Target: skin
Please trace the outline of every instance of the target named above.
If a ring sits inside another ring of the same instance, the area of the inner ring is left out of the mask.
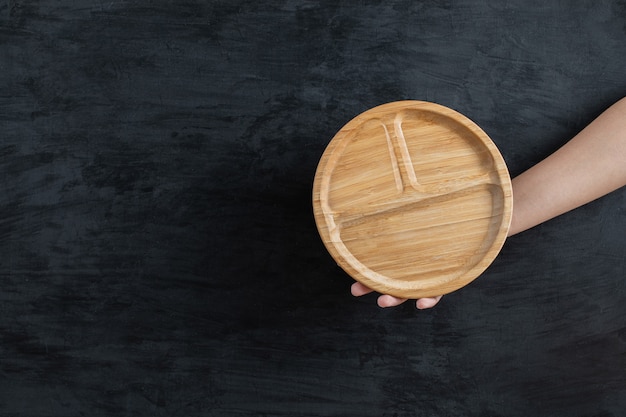
[[[512,187],[514,199],[511,225],[507,236],[512,236],[603,196],[626,185],[626,98],[623,98],[608,109],[561,148],[547,158],[512,180]],[[377,302],[380,307],[394,307],[408,300],[383,294],[378,297]],[[442,296],[430,298],[422,298],[415,301],[417,309],[431,309],[441,300]],[[353,296],[362,296],[373,291],[359,282],[355,282],[350,289]]]

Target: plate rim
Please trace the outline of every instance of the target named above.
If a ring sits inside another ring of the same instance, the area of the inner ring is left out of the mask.
[[[350,277],[376,291],[402,298],[421,298],[447,294],[468,285],[484,272],[495,259],[501,250],[507,237],[511,222],[513,201],[511,179],[506,162],[497,146],[485,131],[467,116],[449,107],[433,102],[417,100],[401,100],[389,102],[370,108],[355,116],[339,129],[327,145],[318,163],[313,183],[313,209],[316,226],[324,245],[334,260]],[[397,113],[408,110],[418,110],[436,113],[461,124],[480,140],[487,150],[494,164],[492,170],[496,172],[499,180],[498,184],[503,194],[502,218],[495,238],[478,262],[455,278],[440,285],[429,286],[419,285],[420,281],[408,281],[414,285],[398,285],[394,288],[389,286],[389,281],[394,281],[394,277],[388,277],[385,284],[364,275],[354,267],[352,263],[342,255],[331,238],[325,214],[320,199],[325,174],[336,149],[345,141],[353,139],[348,133],[379,114]]]

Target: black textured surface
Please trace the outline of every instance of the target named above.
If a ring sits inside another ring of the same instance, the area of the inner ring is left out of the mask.
[[[316,164],[330,138],[348,119],[377,104],[402,99],[428,100],[452,107],[476,121],[494,139],[515,175],[555,150],[609,105],[626,94],[626,3],[622,1],[223,1],[16,1],[0,2],[0,285],[0,415],[7,416],[608,416],[623,416],[626,409],[626,193],[622,190],[510,239],[493,265],[473,284],[447,297],[433,310],[419,311],[409,304],[390,310],[379,310],[372,295],[357,300],[348,295],[350,280],[330,259],[315,230],[309,198]]]

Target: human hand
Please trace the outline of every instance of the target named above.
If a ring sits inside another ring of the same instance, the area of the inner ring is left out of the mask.
[[[515,201],[508,236],[516,234],[591,201],[626,185],[626,165],[624,161],[626,157],[626,98],[623,98],[608,109],[566,144],[546,159],[532,167],[512,180],[512,188]],[[376,301],[380,307],[392,307],[405,303],[407,299],[381,294]],[[443,296],[416,299],[416,308],[421,309],[433,308]],[[361,296],[374,291],[357,281],[351,286],[351,293],[355,296]]]
[[[397,306],[407,301],[407,299],[397,297],[385,294],[381,294],[377,299],[377,303],[379,306],[384,308]],[[426,309],[434,307],[440,300],[443,296],[437,296],[437,297],[417,299],[415,302],[418,309]],[[355,282],[351,287],[351,293],[355,296],[361,296],[373,292],[373,290],[359,282]]]

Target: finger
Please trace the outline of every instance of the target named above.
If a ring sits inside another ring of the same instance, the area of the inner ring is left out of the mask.
[[[438,297],[426,298],[422,298],[417,300],[416,303],[416,307],[419,309],[426,309],[434,307],[440,300],[443,296],[436,296]]]
[[[372,292],[373,290],[359,282],[355,282],[351,287],[351,292],[353,296],[361,296]]]
[[[379,306],[384,308],[389,307],[393,307],[401,304],[408,300],[407,299],[395,297],[390,295],[381,295],[378,299],[377,301]]]

